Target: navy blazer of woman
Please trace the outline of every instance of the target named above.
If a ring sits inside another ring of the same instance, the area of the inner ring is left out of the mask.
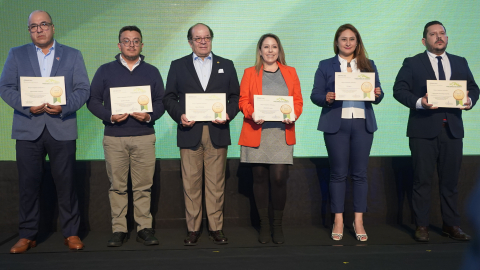
[[[321,113],[317,130],[328,133],[336,133],[340,128],[343,101],[335,101],[331,104],[326,103],[326,96],[327,92],[335,92],[335,72],[341,72],[339,59],[337,55],[331,58],[320,61],[318,68],[315,74],[313,90],[310,97],[312,102],[318,106],[322,107]],[[377,130],[377,126],[375,117],[371,103],[376,104],[380,103],[383,98],[384,94],[382,89],[380,96],[373,101],[365,101],[365,109],[366,127],[367,131],[372,133]],[[375,72],[375,88],[381,86],[377,70],[374,62],[370,60]]]

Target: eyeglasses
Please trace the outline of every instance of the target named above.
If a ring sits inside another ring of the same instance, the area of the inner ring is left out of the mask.
[[[202,38],[192,38],[192,40],[198,43],[202,42],[203,41],[209,43],[207,42],[211,42],[212,38],[213,37],[204,37]]]
[[[51,23],[45,22],[43,22],[39,25],[33,24],[28,26],[29,31],[32,33],[36,32],[38,29],[39,27],[42,30],[49,30],[50,28],[50,26],[54,25]]]
[[[131,41],[128,39],[123,39],[121,43],[125,46],[131,46],[132,42],[134,47],[139,47],[141,43],[141,41],[136,39],[132,41]]]

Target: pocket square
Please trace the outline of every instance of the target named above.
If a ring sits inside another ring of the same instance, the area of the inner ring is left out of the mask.
[[[224,70],[222,69],[220,69],[219,68],[218,73],[224,73]]]

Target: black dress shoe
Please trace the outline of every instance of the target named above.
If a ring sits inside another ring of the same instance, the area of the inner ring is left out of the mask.
[[[199,231],[190,231],[187,233],[187,237],[184,240],[184,245],[187,246],[193,246],[197,245],[198,240],[200,236],[201,235]]]
[[[471,238],[472,237],[463,232],[461,228],[458,226],[449,226],[443,225],[442,229],[442,233],[446,236],[450,236],[449,237],[455,240],[462,241],[469,241]]]
[[[109,240],[108,239],[107,247],[120,247],[124,243],[127,241],[127,233],[121,232],[114,232]]]
[[[429,236],[428,227],[424,226],[418,226],[416,229],[415,233],[415,237],[414,237],[416,241],[421,242],[428,242],[429,240]]]
[[[137,242],[143,243],[144,245],[149,246],[154,245],[158,245],[159,243],[158,239],[154,236],[155,232],[155,230],[151,228],[146,228],[138,232],[137,233],[137,239],[136,237]]]
[[[228,240],[225,236],[222,230],[217,230],[219,231],[209,231],[209,238],[216,244],[228,244]]]

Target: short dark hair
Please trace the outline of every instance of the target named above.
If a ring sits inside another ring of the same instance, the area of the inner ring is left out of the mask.
[[[444,29],[446,33],[446,29],[444,25],[439,21],[432,21],[430,22],[429,22],[425,25],[423,33],[423,38],[426,38],[428,32],[427,28],[433,25],[441,25]]]
[[[188,41],[192,40],[193,36],[192,32],[193,28],[199,25],[203,25],[207,27],[210,33],[211,38],[213,39],[214,35],[212,29],[207,25],[202,23],[198,23],[194,25],[189,28],[187,34],[187,39]]]
[[[136,26],[125,26],[121,28],[119,32],[119,37],[118,35],[119,42],[121,42],[120,37],[121,39],[121,34],[125,31],[135,31],[139,33],[141,37],[141,42],[143,42],[143,37],[140,29]]]

